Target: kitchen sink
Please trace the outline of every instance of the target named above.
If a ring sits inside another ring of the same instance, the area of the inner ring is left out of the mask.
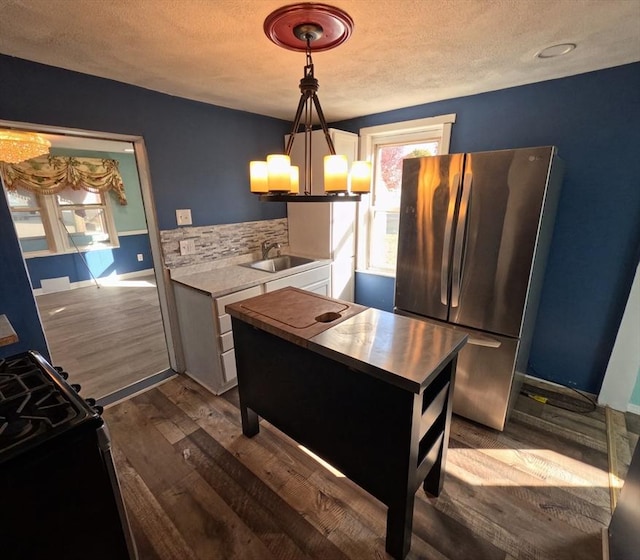
[[[240,265],[246,267],[273,273],[310,263],[314,261],[313,259],[288,255],[247,263]]]

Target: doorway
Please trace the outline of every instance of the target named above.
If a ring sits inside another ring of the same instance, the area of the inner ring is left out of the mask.
[[[67,201],[60,196],[42,195],[49,207],[48,234],[53,222],[58,219],[58,245],[55,250],[34,246],[35,232],[27,243],[24,232],[30,220],[17,222],[16,218],[31,215],[31,221],[41,222],[39,213],[12,211],[17,233],[52,362],[69,372],[69,382],[81,384],[83,396],[96,398],[103,405],[115,402],[175,374],[175,357],[169,319],[165,277],[161,264],[161,252],[144,142],[138,137],[0,121],[0,126],[39,132],[51,141],[51,155],[62,157],[113,159],[128,168],[128,175],[121,173],[130,204],[125,210],[112,209],[113,200],[103,200],[109,211],[108,219],[101,219],[104,224],[110,222],[113,232],[103,234],[108,242],[78,247],[76,242],[83,234],[82,228],[68,227],[69,204],[77,204],[77,200]],[[75,215],[86,216],[90,214],[84,207]]]

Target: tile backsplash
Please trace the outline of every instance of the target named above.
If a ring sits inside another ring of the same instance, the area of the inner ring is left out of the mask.
[[[161,230],[160,235],[164,262],[166,268],[173,269],[250,253],[259,252],[261,243],[265,240],[281,243],[284,250],[288,244],[288,223],[286,218],[241,223],[194,227],[190,226],[169,230]],[[179,242],[188,239],[193,239],[195,243],[195,254],[187,255],[180,255]]]

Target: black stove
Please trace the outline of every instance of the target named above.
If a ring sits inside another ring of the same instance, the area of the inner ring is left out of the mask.
[[[83,399],[79,394],[80,386],[67,383],[68,374],[61,368],[54,367],[37,352],[31,351],[0,360],[0,494],[4,515],[0,524],[0,556],[9,560],[29,560],[43,558],[129,560],[137,557],[111,453],[111,444],[106,425],[101,416],[102,409],[91,399]]]
[[[75,391],[69,390],[69,386],[62,383],[67,374],[62,370],[57,370],[42,361],[40,356],[34,353],[26,353],[15,357],[0,359],[0,463],[19,453],[25,452],[44,441],[57,437],[78,424],[86,422],[101,423],[98,412],[80,398]]]

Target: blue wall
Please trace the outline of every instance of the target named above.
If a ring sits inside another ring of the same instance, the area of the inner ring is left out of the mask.
[[[395,278],[387,276],[378,275],[365,272],[356,273],[355,286],[355,301],[368,307],[372,307],[386,311],[392,312],[394,307]]]
[[[530,370],[541,377],[598,393],[640,254],[640,108],[640,63],[578,76],[419,106],[333,124],[337,128],[358,131],[361,127],[455,112],[457,117],[452,136],[451,152],[460,152],[555,144],[566,163],[566,174],[531,355]],[[144,136],[147,149],[160,229],[175,229],[175,208],[191,208],[195,226],[277,218],[286,216],[284,204],[261,204],[249,193],[247,162],[279,149],[290,124],[286,122],[181,99],[123,84],[0,55],[0,119]],[[1,263],[0,311],[9,314],[25,347],[44,349],[44,340],[5,200],[0,201],[0,255]],[[371,301],[388,301],[393,295],[392,283],[385,278],[380,293],[371,293]],[[364,284],[357,279],[359,293]]]
[[[290,126],[288,122],[183,99],[113,81],[0,55],[0,119],[143,136],[148,154],[159,226],[160,230],[176,228],[175,208],[192,208],[193,226],[272,219],[286,216],[286,204],[262,204],[250,193],[248,163],[251,159],[264,159],[266,154],[282,149],[283,139]]]
[[[0,347],[0,358],[31,349],[36,349],[49,358],[34,298],[9,210],[4,196],[2,196],[0,206],[0,283],[0,314],[5,314],[8,318],[19,338],[20,342]]]
[[[289,131],[289,122],[191,101],[116,82],[0,55],[0,119],[99,131],[143,136],[147,150],[159,229],[176,228],[175,209],[191,207],[194,226],[280,218],[286,215],[285,204],[261,204],[249,191],[248,161],[263,158],[268,153],[282,149],[283,135]],[[45,352],[45,343],[24,264],[4,197],[0,197],[0,313],[6,313],[14,326],[22,342],[2,348],[2,356],[31,347]]]
[[[68,276],[71,283],[88,280],[92,280],[87,265],[95,278],[106,277],[112,275],[120,275],[149,269],[153,267],[151,253],[151,249],[148,234],[139,234],[119,237],[120,247],[112,249],[95,250],[81,253],[86,261],[86,265],[77,253],[68,253],[51,256],[27,258],[26,261],[33,288],[40,288],[42,279],[54,278]],[[137,261],[137,254],[143,254],[144,261]]]
[[[450,113],[458,115],[452,130],[451,153],[546,145],[556,145],[566,165],[565,177],[529,364],[530,374],[598,394],[633,279],[640,251],[640,64],[636,63],[596,72],[478,95],[433,103],[331,124],[337,128],[358,132],[363,127]],[[362,279],[358,273],[356,284],[357,301],[389,300],[391,285],[387,279]]]

